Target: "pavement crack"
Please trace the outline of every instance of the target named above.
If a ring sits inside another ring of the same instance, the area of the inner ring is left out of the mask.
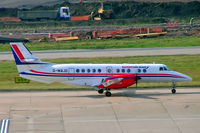
[[[172,116],[165,106],[160,100],[159,102],[164,109],[167,113],[169,117],[177,128],[179,133],[183,133],[182,132],[180,128],[173,117]]]
[[[111,109],[112,109],[115,116],[115,120],[116,119],[118,125],[119,125],[121,132],[122,133],[124,133],[121,125],[119,119],[115,110],[114,109],[112,103],[111,105]]]
[[[30,91],[30,96],[29,103],[31,106],[32,102],[32,91]]]
[[[63,129],[64,133],[66,133],[65,128],[64,120],[63,116],[64,118],[62,108],[62,104],[60,104],[60,108],[61,116],[61,120],[63,125]]]

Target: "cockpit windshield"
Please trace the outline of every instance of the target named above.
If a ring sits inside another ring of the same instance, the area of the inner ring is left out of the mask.
[[[166,67],[168,71],[172,71],[168,66],[164,66]]]
[[[171,69],[166,66],[161,66],[160,68],[159,66],[159,71],[171,71]]]

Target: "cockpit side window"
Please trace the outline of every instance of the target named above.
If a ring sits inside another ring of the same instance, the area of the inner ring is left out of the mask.
[[[164,67],[159,67],[159,70],[162,71],[171,71],[171,69],[170,69],[166,66],[162,66]]]

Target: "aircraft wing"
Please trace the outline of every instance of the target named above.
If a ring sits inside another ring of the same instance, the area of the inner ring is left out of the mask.
[[[136,75],[134,74],[127,74],[123,75],[117,75],[106,78],[103,83],[97,86],[99,88],[113,89],[126,88],[134,84],[136,79]]]
[[[125,78],[115,78],[111,80],[107,80],[107,82],[103,82],[102,85],[105,87],[107,87],[114,84],[118,84]]]

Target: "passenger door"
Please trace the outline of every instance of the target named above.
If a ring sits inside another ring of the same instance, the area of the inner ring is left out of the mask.
[[[70,75],[72,74],[76,73],[75,72],[74,68],[69,68],[68,71],[69,75],[68,80],[74,80],[74,75]]]

